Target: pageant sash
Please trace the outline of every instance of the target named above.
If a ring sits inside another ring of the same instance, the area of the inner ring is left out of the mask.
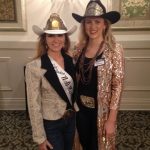
[[[63,88],[69,100],[70,104],[72,104],[71,95],[72,97],[73,90],[73,86],[74,86],[72,77],[56,62],[53,58],[49,56],[50,59],[55,71],[56,71],[56,73]]]

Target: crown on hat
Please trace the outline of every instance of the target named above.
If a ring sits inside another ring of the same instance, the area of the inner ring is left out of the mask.
[[[95,1],[90,1],[88,5],[87,6],[84,16],[86,17],[87,16],[98,16],[104,14],[106,11],[104,7],[100,7],[98,3],[95,3]]]
[[[43,33],[52,34],[65,34],[70,35],[76,31],[77,27],[75,24],[71,29],[67,30],[67,27],[66,27],[64,22],[63,21],[57,13],[52,13],[47,21],[46,25],[44,29],[42,29],[36,25],[33,25],[32,28],[35,34],[36,33],[38,35],[42,35]]]
[[[52,14],[51,14],[49,19],[48,20],[45,28],[43,29],[46,30],[67,30],[66,25],[65,27],[64,23],[58,14],[54,13]]]
[[[120,13],[116,11],[114,11],[106,12],[106,8],[105,7],[100,0],[90,0],[88,4],[87,5],[84,16],[78,15],[80,14],[72,13],[73,18],[80,23],[87,17],[101,17],[110,21],[111,24],[116,23],[118,20],[119,22],[120,17]]]

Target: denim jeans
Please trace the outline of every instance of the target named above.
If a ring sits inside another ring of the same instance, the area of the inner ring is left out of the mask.
[[[68,118],[63,118],[56,120],[44,120],[44,126],[47,138],[48,141],[52,144],[53,148],[53,150],[72,150],[73,146],[75,131],[75,113],[74,115]]]

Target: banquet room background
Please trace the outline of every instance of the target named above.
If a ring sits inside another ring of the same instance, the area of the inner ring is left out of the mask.
[[[22,19],[24,31],[11,30],[11,26],[9,31],[3,30],[1,20],[0,23],[0,87],[0,110],[26,110],[26,103],[24,77],[24,67],[26,63],[30,61],[33,57],[35,53],[35,49],[36,45],[37,37],[32,30],[32,25],[36,24],[43,28],[51,12],[56,12],[60,14],[65,21],[68,26],[68,28],[75,24],[79,27],[79,23],[75,22],[71,15],[72,12],[77,12],[82,15],[89,0],[83,0],[85,1],[77,0],[19,0],[22,4],[20,10],[22,13]],[[150,73],[150,28],[146,29],[136,29],[136,30],[128,28],[123,29],[119,28],[118,30],[114,28],[113,32],[118,42],[119,42],[123,45],[125,52],[125,61],[126,65],[125,84],[122,99],[121,106],[120,110],[150,110],[150,79],[149,81]],[[76,33],[71,36],[72,48],[77,40],[78,36],[78,29]],[[110,8],[110,0],[101,0],[109,10]],[[119,0],[114,1],[119,3]],[[149,15],[149,21],[150,19],[150,13]]]

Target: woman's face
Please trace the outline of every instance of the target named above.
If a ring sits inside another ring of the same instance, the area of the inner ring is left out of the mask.
[[[64,47],[65,39],[65,35],[63,34],[54,35],[50,34],[46,34],[46,42],[48,46],[48,50],[54,51],[57,52],[62,51],[60,50]]]
[[[106,26],[103,18],[97,17],[87,17],[89,18],[85,18],[85,31],[87,35],[88,35],[90,39],[97,39],[101,37],[103,37],[103,30],[105,30]]]

